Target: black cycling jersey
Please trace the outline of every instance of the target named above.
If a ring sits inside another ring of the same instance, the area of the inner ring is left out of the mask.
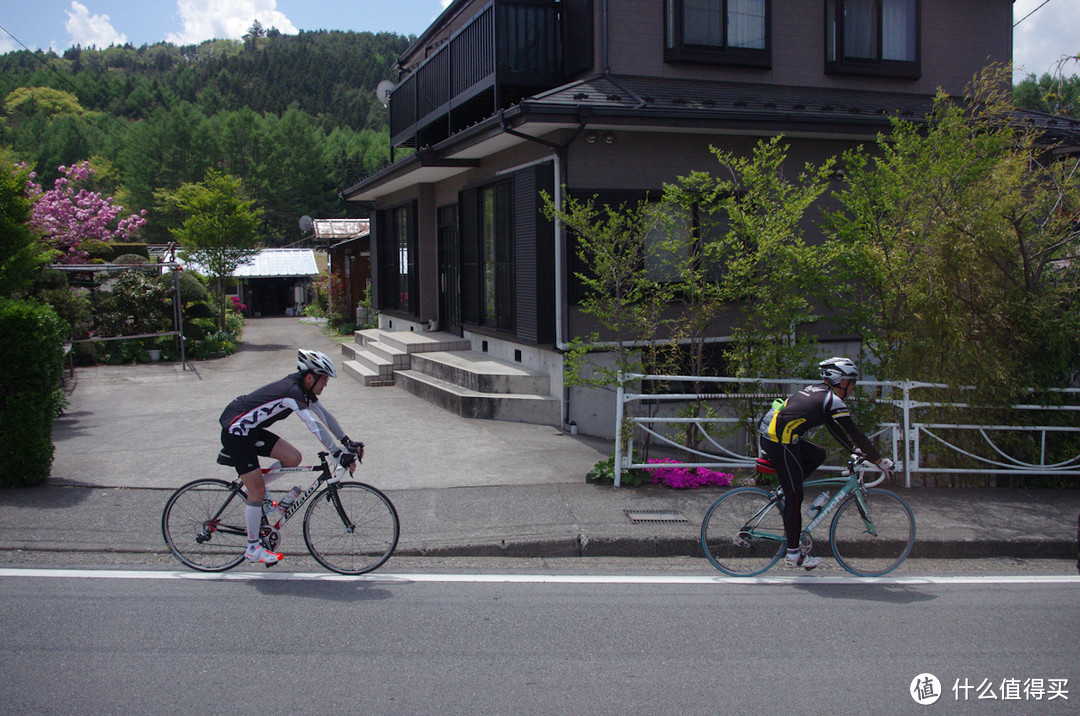
[[[781,444],[792,444],[798,442],[801,436],[811,429],[825,425],[833,436],[850,452],[856,447],[872,462],[878,462],[881,456],[871,442],[856,426],[846,405],[828,384],[822,383],[806,387],[788,398],[781,408],[769,411],[759,425],[762,438]]]
[[[335,449],[335,437],[340,440],[344,437],[344,432],[332,415],[319,404],[317,396],[306,392],[302,384],[304,372],[297,372],[233,400],[221,414],[220,421],[223,429],[232,435],[246,436],[257,429],[265,428],[295,412],[326,448],[331,451]]]

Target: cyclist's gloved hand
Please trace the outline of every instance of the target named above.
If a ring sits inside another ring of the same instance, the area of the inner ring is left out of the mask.
[[[340,465],[348,468],[357,462],[357,458],[353,453],[345,451],[340,451],[336,457]]]
[[[353,441],[347,436],[342,436],[341,441],[343,448],[347,451],[357,456],[358,460],[362,462],[364,451],[364,444],[361,442]]]
[[[887,474],[891,473],[894,468],[894,464],[892,460],[886,457],[882,457],[882,458],[877,464],[877,465],[881,471]]]

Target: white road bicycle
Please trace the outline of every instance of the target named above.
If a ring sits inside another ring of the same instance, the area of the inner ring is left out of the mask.
[[[303,522],[303,537],[310,554],[325,568],[342,574],[357,575],[375,570],[387,561],[397,546],[400,530],[397,512],[389,498],[375,487],[359,482],[343,481],[348,469],[338,465],[331,467],[327,460],[328,453],[320,452],[318,465],[262,470],[267,475],[315,473],[315,481],[283,512],[276,510],[263,518],[259,539],[267,550],[276,551],[282,529],[308,503]],[[162,532],[169,549],[184,565],[199,571],[216,572],[228,570],[243,562],[247,541],[245,516],[246,492],[239,478],[232,481],[204,478],[187,483],[171,495],[164,508],[162,519]]]

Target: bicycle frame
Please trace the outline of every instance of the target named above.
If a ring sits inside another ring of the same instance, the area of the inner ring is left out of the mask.
[[[855,470],[853,466],[849,466],[851,473],[848,477],[841,476],[815,479],[804,482],[804,488],[812,488],[832,485],[841,487],[836,493],[803,528],[803,532],[809,534],[850,495],[854,494],[860,513],[871,535],[877,536],[876,530],[868,517],[865,495],[865,489],[876,485],[884,480],[884,474],[871,483],[863,484],[863,472]],[[786,535],[769,532],[758,533],[754,526],[783,495],[783,489],[778,486],[772,490],[770,501],[746,523],[753,535],[763,539],[786,542]]]
[[[264,477],[268,475],[281,475],[299,473],[318,473],[315,479],[308,489],[299,496],[281,515],[274,524],[267,521],[265,527],[269,527],[272,533],[280,533],[285,525],[314,494],[323,485],[337,482],[341,480],[348,468],[339,465],[331,476],[331,468],[326,459],[329,453],[325,452],[319,452],[320,464],[305,466],[270,468],[263,468],[262,473]],[[243,485],[241,479],[237,478],[232,483],[234,490],[233,496],[242,495]],[[335,507],[345,522],[351,526],[343,512],[339,503],[335,503]],[[221,507],[215,519],[225,510],[232,498],[230,497]],[[242,529],[239,533],[247,534]]]

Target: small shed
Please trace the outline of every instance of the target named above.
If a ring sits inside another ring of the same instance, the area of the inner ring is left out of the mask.
[[[237,290],[240,301],[247,305],[248,314],[256,317],[265,316],[299,315],[304,305],[310,302],[313,296],[312,283],[319,272],[313,249],[270,248],[260,250],[252,259],[238,267],[232,274],[237,281]],[[192,269],[205,274],[205,269],[196,262],[187,262]]]
[[[317,219],[313,221],[315,243],[328,254],[330,283],[329,288],[331,306],[343,311],[351,318],[356,320],[357,306],[366,297],[369,289],[371,273],[370,258],[370,219]]]

